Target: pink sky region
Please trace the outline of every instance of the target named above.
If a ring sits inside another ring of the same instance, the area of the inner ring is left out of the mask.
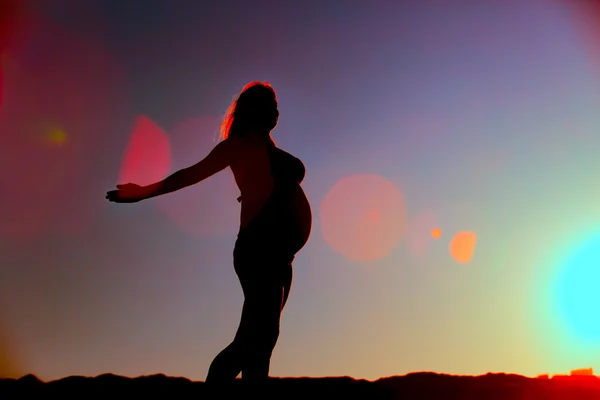
[[[3,38],[2,59],[2,104],[0,108],[0,169],[3,175],[2,191],[10,189],[10,196],[3,196],[3,206],[0,211],[3,222],[0,227],[0,236],[33,238],[44,232],[80,232],[90,225],[96,211],[83,203],[66,205],[60,198],[76,187],[85,187],[87,174],[94,168],[98,145],[112,115],[111,97],[117,92],[113,86],[118,80],[112,61],[102,49],[56,25],[31,16],[14,22],[14,30]]]
[[[474,3],[390,1],[376,2],[323,1],[252,3],[244,1],[194,2],[91,0],[84,2],[21,2],[0,16],[0,376],[32,372],[46,380],[72,375],[96,375],[108,372],[129,376],[159,373],[204,381],[211,360],[233,338],[244,299],[231,260],[239,224],[239,193],[229,169],[182,191],[132,204],[108,203],[104,195],[118,183],[147,184],[200,161],[215,146],[222,117],[232,100],[249,81],[269,81],[277,92],[280,117],[273,134],[278,146],[303,160],[307,172],[302,185],[311,203],[314,218],[310,240],[294,260],[294,278],[271,368],[272,376],[348,376],[370,379],[419,371],[472,375],[503,372],[534,376],[591,367],[600,370],[600,330],[596,321],[599,253],[595,250],[600,229],[600,134],[600,87],[597,10],[594,2],[494,0]]]

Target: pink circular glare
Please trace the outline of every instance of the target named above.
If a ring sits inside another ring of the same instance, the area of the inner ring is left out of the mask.
[[[321,204],[321,226],[325,241],[333,248],[347,258],[354,261],[368,261],[381,259],[389,255],[399,242],[404,232],[406,214],[404,197],[392,182],[376,174],[351,175],[338,181],[327,194]]]
[[[170,148],[169,138],[166,133],[149,118],[143,115],[137,117],[123,158],[121,171],[117,182],[118,184],[133,183],[141,185],[148,185],[154,183],[163,179],[167,176],[170,166],[171,153]]]

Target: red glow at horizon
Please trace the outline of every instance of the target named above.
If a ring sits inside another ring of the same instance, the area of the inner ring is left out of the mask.
[[[170,167],[171,155],[169,138],[166,133],[149,118],[145,116],[138,116],[135,121],[133,129],[130,135],[129,142],[123,158],[121,169],[117,184],[133,183],[141,185],[148,185],[164,179],[168,174]]]
[[[178,228],[196,237],[215,237],[235,233],[239,226],[239,204],[237,200],[239,193],[231,172],[228,168],[203,181],[174,193],[158,197],[157,201],[160,208]],[[220,121],[220,116],[192,117],[180,123],[170,133],[173,162],[172,173],[179,169],[188,167],[200,161],[212,150],[217,143],[217,132]]]
[[[406,214],[404,197],[392,182],[378,175],[371,174],[349,176],[338,181],[331,189],[325,197],[321,205],[321,226],[325,240],[330,246],[347,258],[354,261],[369,261],[384,258],[396,247],[404,232]]]
[[[449,250],[451,255],[458,263],[465,264],[469,263],[471,260],[474,252],[477,239],[476,234],[472,232],[468,231],[459,232],[454,236],[449,245]]]
[[[20,369],[19,361],[16,357],[14,350],[14,344],[7,336],[3,331],[1,323],[0,325],[0,378],[19,378],[24,375]]]

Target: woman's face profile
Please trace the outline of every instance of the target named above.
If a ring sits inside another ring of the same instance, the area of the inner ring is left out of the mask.
[[[278,122],[279,114],[279,113],[276,102],[271,108],[270,107],[269,114],[270,114],[268,118],[270,118],[271,123],[269,126],[269,131],[275,128]]]

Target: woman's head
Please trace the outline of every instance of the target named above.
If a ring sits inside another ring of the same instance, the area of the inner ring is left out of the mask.
[[[268,82],[251,82],[245,86],[237,98],[231,105],[228,110],[221,125],[221,139],[223,140],[230,136],[243,135],[251,131],[267,135],[277,124],[279,113],[277,107],[277,99],[275,91]]]

